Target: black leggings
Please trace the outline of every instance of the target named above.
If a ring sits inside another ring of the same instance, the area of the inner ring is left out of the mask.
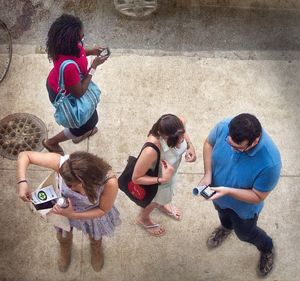
[[[79,137],[83,135],[87,132],[91,130],[97,125],[98,121],[98,117],[97,110],[95,110],[91,117],[85,124],[78,128],[69,128],[70,131],[73,136]],[[48,84],[48,80],[46,83],[46,87],[48,92],[49,98],[52,104],[54,102],[57,94],[56,94]]]

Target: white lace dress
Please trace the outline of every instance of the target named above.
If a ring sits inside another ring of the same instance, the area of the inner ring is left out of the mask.
[[[160,137],[161,150],[160,148],[161,156],[160,160],[165,160],[174,167],[174,173],[171,179],[168,183],[159,185],[158,190],[156,195],[152,201],[161,205],[165,205],[171,202],[174,194],[174,189],[176,181],[176,177],[178,168],[181,162],[182,155],[186,152],[187,148],[187,144],[185,140],[181,143],[179,148],[170,148],[165,141],[161,138]],[[159,171],[159,175],[161,178],[161,165],[160,163]]]

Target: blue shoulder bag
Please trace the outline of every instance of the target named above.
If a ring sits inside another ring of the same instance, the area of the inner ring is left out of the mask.
[[[80,70],[76,62],[72,60],[66,60],[61,64],[59,72],[59,79],[58,83],[59,87],[59,92],[56,97],[53,105],[55,108],[55,113],[54,115],[56,122],[66,128],[78,128],[85,124],[90,118],[96,109],[97,105],[100,100],[100,96],[101,92],[97,85],[94,82],[90,81],[87,91],[79,98],[77,98],[71,94],[66,95],[63,73],[66,66],[70,64],[75,64],[80,74]],[[83,78],[81,75],[81,79]]]

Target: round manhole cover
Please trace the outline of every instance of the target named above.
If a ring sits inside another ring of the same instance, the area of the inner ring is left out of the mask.
[[[43,148],[42,144],[42,140],[47,137],[47,130],[45,124],[37,117],[31,114],[23,113],[17,113],[15,114],[9,115],[4,118],[0,121],[0,155],[4,157],[12,160],[16,160],[20,151],[41,151]]]

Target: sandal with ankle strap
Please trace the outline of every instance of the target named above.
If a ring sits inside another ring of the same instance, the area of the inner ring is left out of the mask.
[[[58,145],[55,147],[50,146],[46,143],[46,139],[43,139],[42,142],[43,147],[49,151],[50,152],[57,153],[63,156],[65,155],[63,150],[61,146],[59,145]]]

